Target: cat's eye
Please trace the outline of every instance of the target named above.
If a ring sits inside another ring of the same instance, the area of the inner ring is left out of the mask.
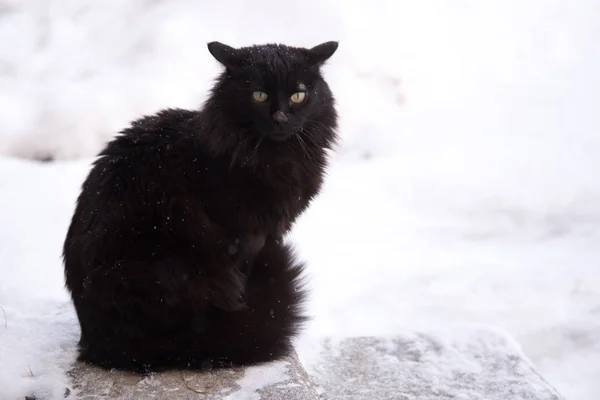
[[[252,95],[254,101],[259,102],[264,102],[267,100],[268,96],[265,92],[259,91],[255,91]]]
[[[303,102],[306,98],[306,92],[296,92],[290,98],[292,102],[298,104]]]

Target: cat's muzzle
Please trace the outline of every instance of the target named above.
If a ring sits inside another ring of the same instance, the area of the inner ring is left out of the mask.
[[[270,133],[267,137],[270,140],[277,142],[284,142],[291,138],[295,133],[296,132],[289,128],[287,129],[282,129],[276,130]]]

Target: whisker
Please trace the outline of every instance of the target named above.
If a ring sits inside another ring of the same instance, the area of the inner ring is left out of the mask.
[[[253,152],[255,152],[258,148],[264,138],[264,136],[261,136],[257,143],[253,149]]]
[[[264,139],[264,136],[261,136],[254,147],[250,155],[250,157],[252,157],[256,156],[256,160],[254,161],[258,162],[259,160],[257,154],[258,156],[258,152],[257,151],[260,145]]]
[[[234,167],[237,162],[240,155],[243,151],[241,151],[245,148],[248,143],[249,139],[247,136],[241,143],[237,145],[233,151],[233,152],[230,164],[230,169]],[[248,129],[246,129],[240,133],[242,134],[243,135],[248,132]]]
[[[308,160],[312,162],[313,161],[308,150],[306,143],[299,134],[297,135],[295,135],[302,149],[304,154],[308,159]]]
[[[314,146],[319,147],[319,145],[315,140],[312,134],[309,130],[301,130],[300,133],[303,134],[306,139]]]

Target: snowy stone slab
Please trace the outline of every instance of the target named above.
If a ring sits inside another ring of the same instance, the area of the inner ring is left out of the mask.
[[[475,400],[564,400],[540,375],[520,350],[518,345],[507,335],[491,328],[454,329],[453,331],[433,335],[418,333],[386,338],[367,337],[338,340],[325,340],[320,355],[309,369],[310,376],[323,400],[343,399],[348,400],[385,399],[394,400],[434,400],[450,399]]]
[[[189,371],[172,371],[147,375],[142,375],[117,371],[108,371],[80,363],[77,363],[71,373],[73,380],[73,390],[70,399],[119,400],[134,400],[145,399],[164,400],[274,400],[278,399],[295,400],[315,400],[319,398],[306,373],[298,361],[297,356],[293,355],[284,360],[246,368],[226,369],[199,372]]]

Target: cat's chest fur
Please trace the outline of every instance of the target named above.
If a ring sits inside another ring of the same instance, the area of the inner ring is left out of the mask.
[[[322,180],[318,171],[314,171],[311,165],[303,164],[301,159],[274,156],[253,168],[238,167],[230,168],[218,162],[207,168],[203,178],[204,186],[202,195],[204,208],[208,215],[227,229],[233,235],[269,235],[279,237],[286,233],[300,213],[307,207],[309,202],[319,189]]]

